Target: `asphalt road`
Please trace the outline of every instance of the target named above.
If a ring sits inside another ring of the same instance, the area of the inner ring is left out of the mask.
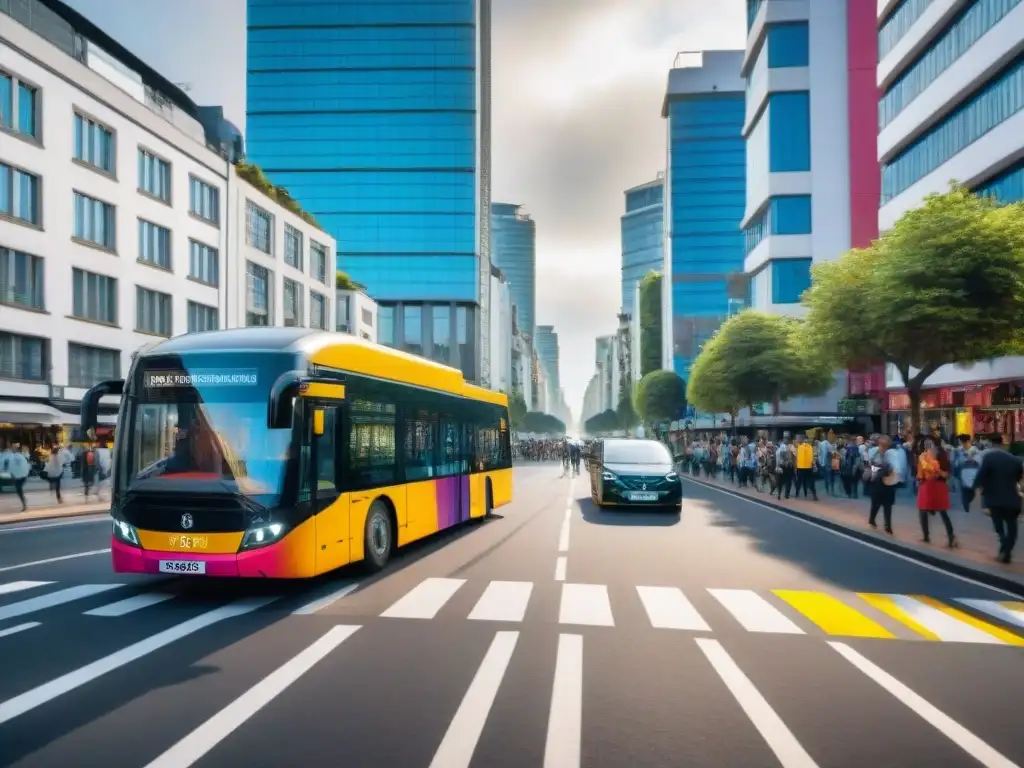
[[[119,577],[108,570],[108,522],[93,518],[0,528],[0,766],[166,768],[233,766],[420,768],[599,768],[814,766],[1024,766],[1020,711],[1024,682],[1024,608],[1009,596],[709,488],[689,484],[682,515],[602,511],[590,504],[587,479],[562,479],[551,464],[516,469],[516,500],[494,518],[409,549],[384,574],[368,580],[355,568],[315,582],[277,583]]]

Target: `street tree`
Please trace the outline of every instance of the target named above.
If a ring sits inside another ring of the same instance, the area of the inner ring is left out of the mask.
[[[662,274],[652,270],[641,280],[639,289],[640,363],[641,377],[660,369],[662,358]]]
[[[824,394],[834,382],[832,366],[804,344],[801,321],[787,317],[746,310],[728,319],[704,345],[692,367],[688,390],[689,401],[698,408],[716,413],[727,413],[734,419],[739,410],[767,402],[771,403],[776,413],[782,400],[795,396]]]
[[[565,424],[559,419],[549,414],[538,412],[527,412],[524,417],[519,431],[549,435],[554,436],[563,435],[565,432]]]
[[[587,433],[593,435],[597,435],[614,431],[619,428],[618,416],[614,410],[608,409],[593,416],[584,422],[584,428]]]
[[[634,402],[636,412],[647,423],[677,419],[686,411],[686,385],[682,378],[672,370],[654,370],[644,376],[636,387]]]
[[[636,426],[639,422],[639,418],[633,405],[632,398],[629,388],[623,388],[615,411],[619,427],[626,430]]]
[[[509,419],[514,428],[517,428],[522,422],[528,410],[525,400],[521,394],[517,392],[509,395]]]
[[[852,369],[888,362],[898,371],[911,401],[911,428],[921,431],[920,405],[922,385],[938,369],[945,364],[967,364],[1024,351],[1024,331],[1019,320],[1024,314],[1024,203],[1001,206],[991,198],[980,197],[954,184],[947,193],[928,196],[922,206],[906,213],[892,228],[868,248],[851,251],[837,261],[814,267],[812,286],[801,298],[809,310],[806,321],[807,341],[831,363]]]

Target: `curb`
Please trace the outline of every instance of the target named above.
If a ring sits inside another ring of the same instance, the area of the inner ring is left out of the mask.
[[[18,517],[7,520],[0,520],[0,529],[9,526],[31,523],[57,520],[64,519],[74,519],[82,517],[100,515],[109,515],[109,507],[102,509],[86,510],[69,513],[47,513],[36,516],[32,515],[31,510],[27,513],[16,513],[27,515],[24,517]]]
[[[921,562],[951,573],[969,578],[986,585],[1003,590],[1024,598],[1024,584],[988,571],[959,563],[904,545],[894,540],[873,535],[866,531],[861,531],[830,520],[787,507],[777,503],[747,496],[705,481],[682,475],[688,481],[720,492],[732,497],[757,503],[785,514],[858,540]]]

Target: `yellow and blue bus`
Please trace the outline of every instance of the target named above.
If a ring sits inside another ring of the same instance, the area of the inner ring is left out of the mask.
[[[121,395],[111,483],[112,559],[115,572],[282,578],[309,578],[358,561],[372,570],[381,570],[398,547],[485,515],[512,500],[512,468],[507,395],[468,384],[458,370],[344,334],[303,329],[262,327],[188,334],[152,345],[136,354],[126,378],[97,384],[82,399],[82,427],[94,428],[101,397]]]

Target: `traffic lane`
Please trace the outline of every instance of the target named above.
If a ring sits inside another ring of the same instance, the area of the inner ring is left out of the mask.
[[[111,527],[109,514],[71,520],[28,522],[0,526],[0,568],[21,563],[49,559],[79,552],[110,547]]]
[[[292,621],[259,610],[204,629],[82,685],[0,725],[0,765],[40,768],[76,765],[134,768],[145,764],[302,649],[314,641],[334,622]],[[291,742],[291,734],[275,726],[276,738]],[[119,647],[126,648],[142,631],[132,631]],[[108,650],[107,645],[94,649],[92,659],[100,659]],[[257,757],[254,764],[266,764]],[[0,700],[0,713],[6,703]]]
[[[985,599],[1008,599],[1005,593],[866,544],[751,501],[691,483],[685,483],[682,514],[678,517],[631,510],[600,510],[588,501],[582,501],[582,523],[574,529],[569,561],[569,579],[573,581],[613,580],[638,585],[670,585],[695,588],[783,589],[922,594],[943,597],[975,597]]]

